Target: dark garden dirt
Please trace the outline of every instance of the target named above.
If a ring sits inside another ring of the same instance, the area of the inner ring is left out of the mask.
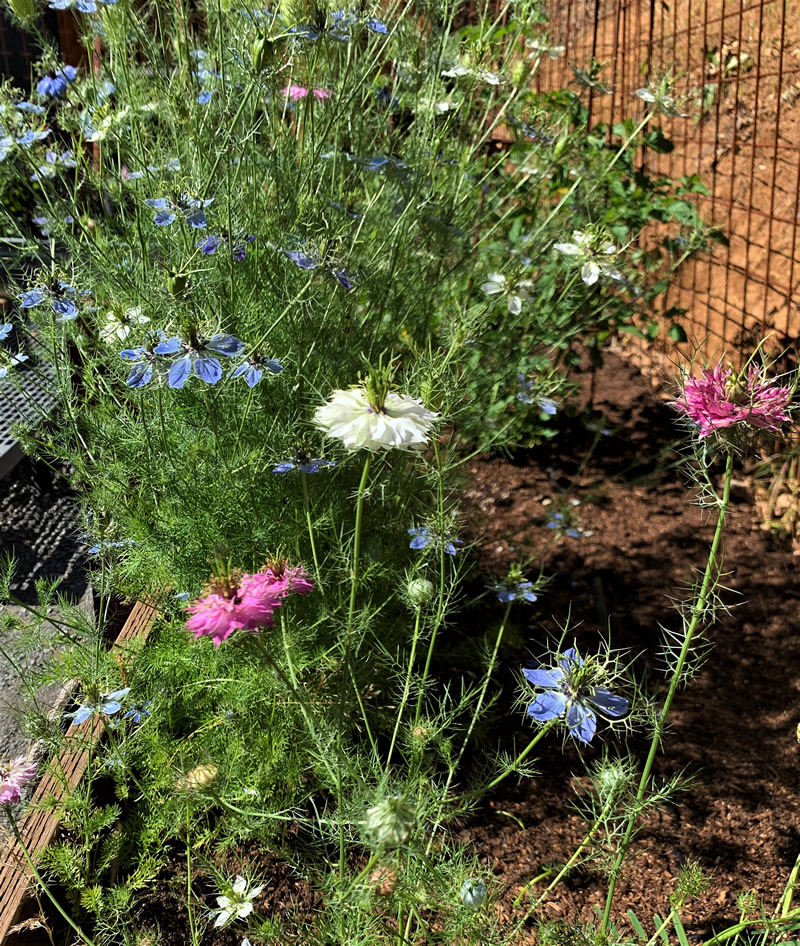
[[[529,561],[534,573],[541,563],[552,581],[535,605],[515,608],[516,634],[502,655],[499,727],[508,748],[524,746],[534,731],[512,708],[520,663],[540,656],[565,625],[583,653],[593,653],[609,637],[614,647],[630,648],[637,676],[647,675],[651,692],[663,697],[663,676],[659,668],[660,625],[674,630],[679,623],[668,596],[688,597],[694,569],[704,568],[713,528],[691,499],[671,446],[678,429],[664,398],[629,364],[610,354],[603,369],[582,378],[597,431],[587,430],[586,420],[565,418],[566,430],[548,446],[507,459],[487,457],[472,461],[466,497],[466,527],[487,576],[501,577],[511,561]],[[760,529],[754,515],[749,478],[742,472],[734,489],[725,542],[725,603],[732,607],[708,633],[714,645],[702,670],[674,704],[671,731],[656,765],[656,777],[664,780],[682,771],[693,778],[679,797],[644,820],[618,888],[614,913],[631,934],[623,913],[631,907],[652,933],[652,915],[668,913],[670,895],[683,862],[696,860],[712,878],[710,894],[684,908],[683,918],[690,940],[697,940],[739,919],[736,898],[743,889],[756,891],[771,915],[800,849],[800,750],[796,736],[800,679],[797,564],[788,541]],[[549,864],[566,861],[586,834],[586,824],[569,805],[586,786],[585,767],[625,735],[613,736],[601,722],[593,746],[582,749],[556,735],[540,744],[538,776],[519,783],[514,775],[499,786],[476,815],[456,829],[458,840],[473,846],[495,879],[493,908],[516,919],[525,911],[511,905],[522,889]],[[305,881],[270,855],[256,854],[250,875],[269,885],[256,902],[256,911],[294,924],[292,916],[309,920],[323,904]],[[607,880],[595,863],[580,868],[557,887],[543,904],[542,918],[565,921],[590,920],[603,901]],[[186,943],[185,878],[162,882],[148,897],[144,917],[161,928],[163,945]],[[580,538],[559,535],[546,525],[553,510],[574,516]],[[242,933],[206,930],[202,944],[238,945]],[[646,756],[647,740],[632,735],[627,745],[640,764]],[[208,877],[202,893],[208,905],[214,906]],[[496,624],[502,612],[500,604],[487,617]],[[532,924],[520,940],[534,942]]]

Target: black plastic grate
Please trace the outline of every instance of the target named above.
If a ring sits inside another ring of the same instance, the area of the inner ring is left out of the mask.
[[[58,400],[56,389],[56,372],[52,365],[42,362],[31,368],[23,367],[12,369],[14,373],[0,380],[0,477],[5,476],[23,456],[23,452],[12,431],[12,426],[21,422],[34,422],[49,413]]]

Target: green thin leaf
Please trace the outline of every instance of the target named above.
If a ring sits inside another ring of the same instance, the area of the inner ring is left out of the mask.
[[[632,909],[628,909],[627,913],[630,923],[633,928],[642,941],[647,942],[648,937],[643,927]]]
[[[681,946],[691,946],[684,928],[677,913],[673,912],[672,916],[673,924]]]

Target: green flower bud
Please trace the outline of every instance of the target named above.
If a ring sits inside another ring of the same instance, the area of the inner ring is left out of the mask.
[[[168,291],[174,296],[178,296],[182,295],[186,288],[188,283],[188,275],[183,273],[168,270],[166,280]]]
[[[36,8],[34,0],[6,0],[8,7],[16,19],[26,24],[33,20],[36,14]]]
[[[388,796],[366,811],[367,818],[365,824],[367,831],[372,837],[376,844],[385,848],[396,848],[406,843],[410,835],[415,819],[415,812],[411,805],[399,796]]]
[[[259,34],[252,44],[250,52],[254,70],[258,72],[264,71],[272,62],[274,50],[274,44],[272,40],[264,34]]]
[[[407,592],[408,598],[413,605],[418,606],[425,604],[431,600],[435,592],[435,586],[430,580],[422,578],[409,580],[407,587]]]

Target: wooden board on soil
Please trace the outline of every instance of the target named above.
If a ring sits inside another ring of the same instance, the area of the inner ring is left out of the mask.
[[[35,861],[36,855],[48,846],[55,836],[59,826],[58,812],[35,809],[36,803],[51,798],[62,799],[78,785],[87,767],[91,746],[95,745],[105,727],[101,717],[92,717],[84,723],[72,728],[59,758],[53,761],[35,791],[31,801],[34,807],[20,824],[20,833],[26,848]],[[19,924],[29,897],[31,881],[30,872],[19,844],[12,838],[8,843],[0,860],[0,944],[12,944],[15,939],[15,926]],[[112,647],[122,658],[131,641],[146,639],[158,612],[152,603],[136,602]]]

